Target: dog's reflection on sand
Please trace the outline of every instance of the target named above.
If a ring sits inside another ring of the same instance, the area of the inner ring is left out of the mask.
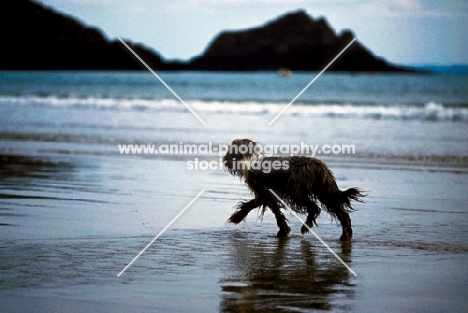
[[[351,273],[340,263],[319,243],[313,243],[311,238],[283,238],[263,237],[259,234],[236,231],[230,234],[230,251],[224,271],[225,276],[220,282],[222,293],[220,312],[250,312],[259,311],[263,312],[316,310],[347,309],[350,301],[333,300],[353,298],[354,293],[353,286],[349,281]],[[351,260],[351,243],[341,243],[341,251],[336,251],[347,263]]]

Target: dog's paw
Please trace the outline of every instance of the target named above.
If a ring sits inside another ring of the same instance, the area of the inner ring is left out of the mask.
[[[277,237],[289,237],[291,232],[290,228],[289,227],[286,229],[280,229],[277,234]]]
[[[229,223],[238,224],[243,221],[244,221],[247,215],[244,211],[241,210],[237,210],[236,212],[231,215],[227,221]]]
[[[304,223],[301,228],[301,234],[304,235],[308,233],[310,228],[313,226],[306,223]]]
[[[340,238],[340,241],[345,241],[343,242],[350,241],[352,240],[352,230],[343,230],[343,232]]]

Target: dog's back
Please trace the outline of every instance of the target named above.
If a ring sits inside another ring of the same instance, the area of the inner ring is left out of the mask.
[[[350,188],[344,191],[339,189],[334,176],[330,169],[321,161],[317,159],[303,156],[279,157],[266,157],[258,153],[247,152],[243,153],[238,149],[228,150],[237,152],[228,152],[223,158],[226,169],[232,174],[243,178],[250,189],[255,195],[254,199],[240,203],[235,213],[230,217],[229,221],[235,223],[242,221],[252,209],[262,206],[264,212],[266,207],[271,208],[276,217],[279,229],[278,236],[287,236],[290,231],[284,216],[279,210],[281,203],[271,194],[270,189],[282,198],[295,212],[307,214],[306,224],[311,227],[322,208],[335,217],[341,222],[343,230],[340,240],[347,241],[352,239],[351,221],[348,212],[352,210],[351,200],[361,201],[365,194],[358,188]],[[256,148],[256,143],[247,139],[233,141],[230,146],[238,148],[242,145]],[[307,227],[302,226],[301,233],[307,232]],[[239,168],[236,162],[240,160],[243,168]]]

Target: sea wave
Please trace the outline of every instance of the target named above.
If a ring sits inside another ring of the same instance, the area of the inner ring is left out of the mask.
[[[46,96],[2,96],[0,100],[0,104],[4,107],[8,105],[15,106],[29,106],[33,108],[38,106],[69,107],[80,109],[109,110],[156,111],[188,111],[187,106],[198,112],[229,114],[278,114],[288,103],[284,102],[232,101],[200,100],[188,100],[183,103],[175,99],[116,98],[74,97]],[[402,104],[384,105],[377,103],[323,103],[319,102],[311,103],[294,103],[283,113],[287,115],[307,115],[334,118],[390,119],[407,120],[444,121],[468,122],[468,105],[461,105],[451,106],[433,101],[416,104]]]

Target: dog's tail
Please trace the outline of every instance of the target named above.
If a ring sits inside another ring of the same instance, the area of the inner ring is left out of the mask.
[[[345,209],[349,210],[353,210],[352,206],[351,205],[351,200],[354,200],[359,202],[363,202],[362,198],[366,196],[365,192],[362,189],[358,188],[350,188],[344,191],[341,191],[340,197],[341,195],[341,203],[344,204]]]

